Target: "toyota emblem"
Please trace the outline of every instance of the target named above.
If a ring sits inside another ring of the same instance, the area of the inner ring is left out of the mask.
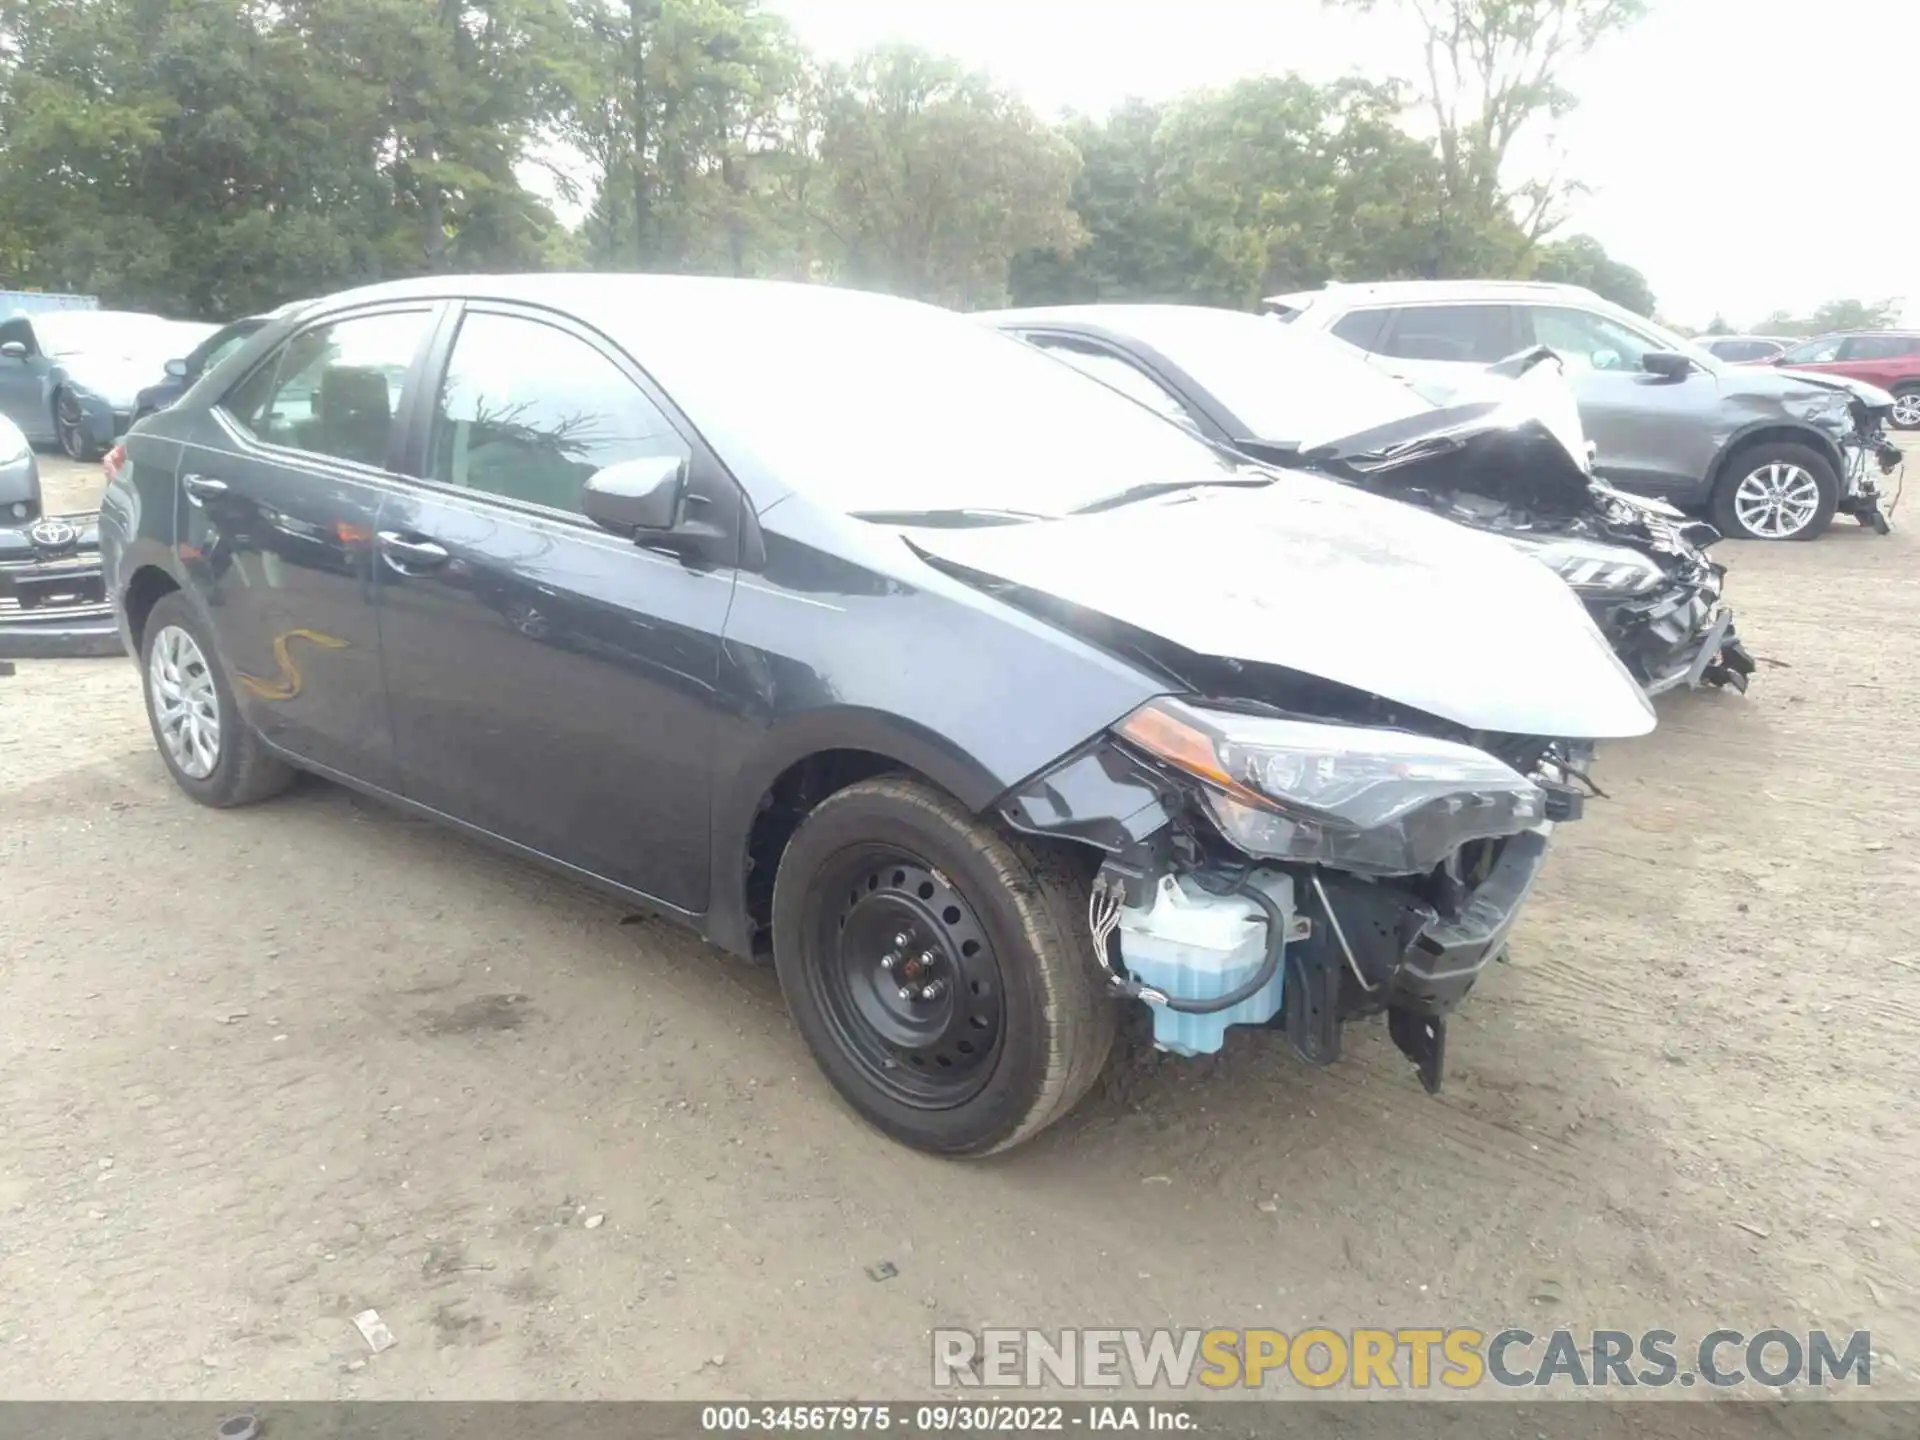
[[[40,551],[57,553],[71,547],[78,541],[81,532],[77,526],[62,518],[50,517],[39,521],[29,528],[27,533],[29,541]]]

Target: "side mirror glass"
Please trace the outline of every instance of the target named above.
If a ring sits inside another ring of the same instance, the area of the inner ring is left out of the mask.
[[[680,523],[684,510],[688,480],[687,461],[674,455],[623,461],[597,471],[587,481],[581,496],[584,515],[606,530],[628,537],[645,531],[667,532]]]
[[[0,356],[9,359],[23,359],[27,357],[27,349],[24,343],[19,341],[10,341],[0,344]]]
[[[185,378],[189,372],[185,359],[171,359],[165,362],[164,371],[167,376],[174,378]]]
[[[1693,367],[1693,362],[1686,356],[1678,352],[1658,350],[1651,350],[1644,353],[1641,360],[1642,368],[1649,373],[1671,379],[1683,378]]]

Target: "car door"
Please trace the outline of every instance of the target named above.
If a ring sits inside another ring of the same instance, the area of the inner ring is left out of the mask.
[[[1595,470],[1604,477],[1629,489],[1686,499],[1701,498],[1721,427],[1719,377],[1697,365],[1678,378],[1655,374],[1643,368],[1643,356],[1662,347],[1658,341],[1609,316],[1569,306],[1529,305],[1521,307],[1526,343],[1549,346],[1560,358],[1579,405],[1583,426],[1596,451]]]
[[[1398,379],[1418,383],[1430,398],[1440,397],[1473,378],[1486,366],[1522,349],[1512,305],[1477,302],[1404,305],[1390,311],[1370,348],[1370,361]]]
[[[0,348],[13,344],[21,346],[21,353],[0,355],[0,411],[13,421],[33,443],[49,443],[54,437],[51,413],[45,393],[44,380],[47,364],[39,350],[31,320],[25,316],[17,316],[0,323]]]
[[[402,452],[409,376],[424,365],[439,307],[422,302],[342,313],[317,319],[290,337],[236,383],[204,419],[199,442],[183,446],[179,459],[177,536],[189,584],[211,622],[241,709],[267,739],[307,762],[383,788],[394,788],[392,746],[371,581],[374,524]]]
[[[421,479],[392,495],[379,518],[381,635],[402,792],[425,806],[554,859],[692,912],[707,907],[711,734],[724,631],[747,511],[736,485],[630,359],[591,330],[545,312],[478,303],[467,306],[448,338],[417,438]],[[595,471],[625,460],[677,456],[689,466],[690,501],[731,544],[698,556],[669,553],[599,529],[581,511],[582,486]]]

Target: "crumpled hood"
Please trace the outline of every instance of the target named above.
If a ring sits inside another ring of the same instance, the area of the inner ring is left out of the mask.
[[[1775,373],[1789,376],[1796,380],[1827,389],[1844,391],[1851,394],[1872,408],[1891,408],[1895,397],[1889,392],[1868,382],[1834,373],[1804,371],[1793,369],[1777,369]]]
[[[923,554],[1087,608],[1201,654],[1281,666],[1376,694],[1473,729],[1567,739],[1597,739],[1644,734],[1654,727],[1653,710],[1568,586],[1546,566],[1497,539],[1406,505],[1307,474],[1293,474],[1259,490],[1207,489],[1085,516],[1004,526],[911,530],[906,537]]]

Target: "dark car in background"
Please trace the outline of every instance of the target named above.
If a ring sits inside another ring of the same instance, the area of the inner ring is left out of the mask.
[[[1344,1019],[1379,1012],[1429,1088],[1440,1084],[1446,1016],[1497,957],[1546,857],[1549,829],[1580,809],[1571,774],[1597,739],[1650,731],[1653,711],[1564,583],[1502,542],[1327,479],[1252,466],[971,318],[897,299],[810,286],[649,275],[424,278],[342,294],[266,326],[115,451],[100,520],[111,594],[138,661],[156,747],[183,792],[216,808],[267,798],[299,768],[349,783],[681,920],[736,956],[770,955],[797,1024],[830,1082],[861,1115],[901,1141],[947,1155],[1016,1145],[1069,1110],[1101,1072],[1124,1001],[1144,1002],[1167,1050],[1215,1052],[1228,1024],[1272,1026],[1317,1064],[1337,1059]],[[1437,615],[1463,640],[1432,644]]]
[[[1896,428],[1906,430],[1920,428],[1920,331],[1859,331],[1830,334],[1795,343],[1762,363],[1805,375],[1859,381],[1888,392],[1894,397],[1890,423]]]
[[[135,312],[73,309],[14,315],[0,321],[0,409],[35,443],[56,443],[72,460],[97,460],[133,422],[138,391],[164,372],[167,360],[185,354],[214,331],[214,326]]]
[[[268,317],[263,315],[234,321],[208,335],[183,356],[170,358],[164,362],[162,378],[138,392],[134,400],[133,419],[138,420],[146,415],[165,408],[186,392],[199,377],[267,323]]]

